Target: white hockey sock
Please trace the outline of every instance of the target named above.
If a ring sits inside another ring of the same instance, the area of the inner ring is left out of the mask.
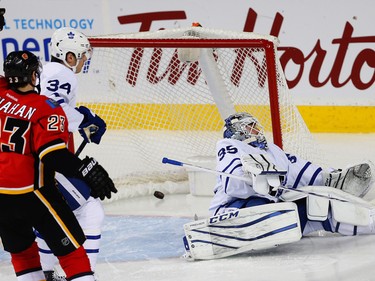
[[[45,240],[40,237],[37,236],[36,240],[38,245],[40,258],[43,270],[44,271],[53,271],[56,264],[58,264],[58,260],[54,255],[46,243]]]

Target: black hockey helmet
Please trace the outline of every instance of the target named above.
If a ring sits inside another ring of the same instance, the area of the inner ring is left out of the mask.
[[[12,87],[21,87],[27,85],[28,83],[32,84],[32,75],[35,70],[37,77],[39,79],[42,67],[40,62],[37,56],[32,53],[28,51],[15,51],[10,53],[9,53],[4,62],[3,66],[3,70],[8,83]],[[35,87],[36,85],[31,84]]]

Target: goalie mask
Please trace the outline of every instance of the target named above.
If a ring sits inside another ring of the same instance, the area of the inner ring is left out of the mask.
[[[255,117],[250,114],[242,112],[244,113],[236,113],[231,115],[225,119],[224,138],[235,139],[241,141],[245,141],[250,144],[258,147],[262,149],[267,148],[267,142],[265,137],[263,128],[259,122]]]
[[[81,60],[85,54],[88,61],[91,57],[92,51],[88,38],[82,33],[74,29],[70,28],[60,28],[54,32],[51,38],[50,47],[51,56],[60,60],[64,62],[68,67],[69,65],[66,61],[66,57],[68,53],[73,53],[77,59],[77,65],[72,68],[75,73],[75,68],[78,64],[79,60]]]
[[[4,74],[6,79],[8,83],[11,88],[15,88],[22,87],[28,84],[38,87],[39,85],[32,84],[32,76],[34,72],[38,81],[42,70],[42,66],[38,58],[32,53],[28,51],[16,51],[9,53],[4,62],[3,67]]]

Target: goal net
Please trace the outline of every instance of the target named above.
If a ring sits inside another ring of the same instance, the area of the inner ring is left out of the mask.
[[[222,138],[224,119],[234,112],[249,112],[259,119],[265,129],[267,137],[287,151],[313,161],[320,161],[313,139],[291,98],[282,69],[277,56],[277,38],[253,33],[216,30],[197,27],[189,28],[92,37],[90,41],[94,50],[93,55],[83,72],[79,77],[79,103],[90,108],[107,122],[107,131],[98,147],[94,144],[86,146],[86,153],[97,158],[109,172],[117,186],[148,182],[187,181],[187,174],[184,168],[162,164],[162,158],[166,157],[184,162],[194,156],[215,157],[215,143]]]

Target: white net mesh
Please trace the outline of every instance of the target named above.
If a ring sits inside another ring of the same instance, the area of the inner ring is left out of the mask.
[[[223,120],[232,110],[249,112],[258,118],[264,127],[269,141],[282,139],[282,145],[285,150],[316,162],[321,161],[315,147],[314,141],[289,94],[283,72],[276,56],[277,38],[247,33],[222,31],[197,28],[105,36],[91,39],[94,50],[90,63],[84,74],[79,75],[79,102],[89,107],[107,122],[108,130],[99,146],[89,145],[86,153],[97,158],[109,172],[118,185],[151,181],[176,181],[188,179],[183,168],[161,164],[162,157],[183,161],[194,156],[215,156],[215,142],[222,137]],[[183,47],[189,47],[182,50],[193,59],[198,55],[190,48],[199,48],[199,61],[181,62],[177,53]],[[206,51],[208,62],[203,62],[203,50]],[[275,128],[277,123],[280,119],[280,128]],[[266,55],[266,51],[271,53],[271,57]]]

